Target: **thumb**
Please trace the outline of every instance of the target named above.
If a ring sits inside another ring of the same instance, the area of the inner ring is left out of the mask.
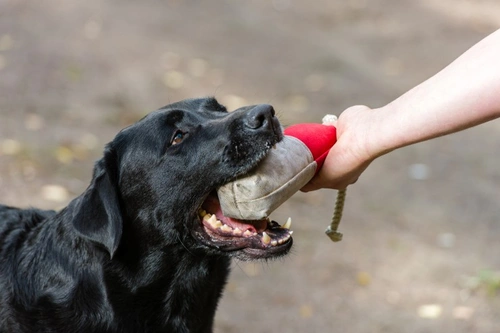
[[[301,189],[305,192],[316,190],[322,188],[329,188],[338,190],[347,188],[350,185],[355,183],[363,172],[373,160],[364,160],[352,154],[342,143],[346,141],[339,140],[330,150],[322,167],[308,184]]]
[[[315,175],[301,190],[303,192],[307,192],[317,190],[323,188],[336,188],[335,183],[336,183],[337,171],[340,162],[338,158],[340,151],[335,144],[329,151],[327,156],[321,168],[317,171]]]

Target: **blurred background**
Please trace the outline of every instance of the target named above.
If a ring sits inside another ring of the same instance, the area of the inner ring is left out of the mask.
[[[273,103],[283,123],[319,122],[325,113],[338,114],[354,103],[380,107],[444,67],[468,48],[500,26],[500,3],[496,0],[349,0],[309,1],[289,0],[219,1],[172,0],[42,1],[0,0],[0,203],[59,209],[84,190],[90,179],[93,162],[101,156],[102,148],[122,128],[165,104],[189,97],[214,95],[231,109],[250,103]],[[273,215],[278,222],[292,216],[295,244],[292,254],[279,261],[260,263],[236,262],[216,317],[215,332],[500,332],[500,171],[500,120],[470,130],[396,151],[377,160],[349,190],[341,229],[345,240],[333,244],[323,233],[331,218],[335,192],[327,190],[295,195]]]

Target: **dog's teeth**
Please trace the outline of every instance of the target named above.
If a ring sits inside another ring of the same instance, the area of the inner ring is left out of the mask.
[[[225,224],[223,225],[219,228],[223,231],[227,232],[231,232],[234,230],[231,227]]]
[[[198,214],[199,212],[199,215],[203,217],[207,215],[207,212],[203,209],[200,208]]]
[[[215,229],[221,227],[222,225],[221,221],[217,220],[217,219],[215,215],[216,214],[212,214],[206,221]],[[208,214],[203,218],[205,219],[207,215],[210,215]]]
[[[275,246],[279,243],[275,240],[272,240],[271,243],[272,246]]]
[[[247,230],[243,233],[243,236],[248,237],[253,235],[251,231]]]
[[[293,233],[294,232],[290,230],[289,232],[288,230],[289,235],[291,236]]]
[[[233,234],[236,235],[241,235],[242,233],[242,232],[239,228],[235,228],[233,231]]]
[[[271,237],[265,232],[263,232],[262,241],[264,244],[268,245],[271,241]]]
[[[208,223],[211,223],[209,224],[214,225],[216,223],[217,219],[214,213],[213,215],[211,215],[208,219]]]
[[[292,220],[291,221],[291,217],[289,217],[287,221],[282,227],[282,228],[289,229],[290,229]]]
[[[209,221],[209,220],[211,217],[211,215],[209,214],[207,214],[203,216],[203,220],[205,221]]]

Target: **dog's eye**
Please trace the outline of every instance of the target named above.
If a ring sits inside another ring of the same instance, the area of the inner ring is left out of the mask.
[[[177,131],[174,135],[171,141],[171,145],[175,145],[181,143],[184,139],[186,135],[186,133],[184,133],[181,131]]]

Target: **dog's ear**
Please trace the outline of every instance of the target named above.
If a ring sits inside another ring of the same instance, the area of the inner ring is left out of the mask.
[[[92,180],[90,185],[80,198],[77,199],[73,217],[73,226],[82,236],[103,246],[109,253],[112,258],[119,244],[122,233],[123,223],[117,184],[116,169],[116,161],[112,149],[108,147],[103,158],[97,162],[95,166]]]

